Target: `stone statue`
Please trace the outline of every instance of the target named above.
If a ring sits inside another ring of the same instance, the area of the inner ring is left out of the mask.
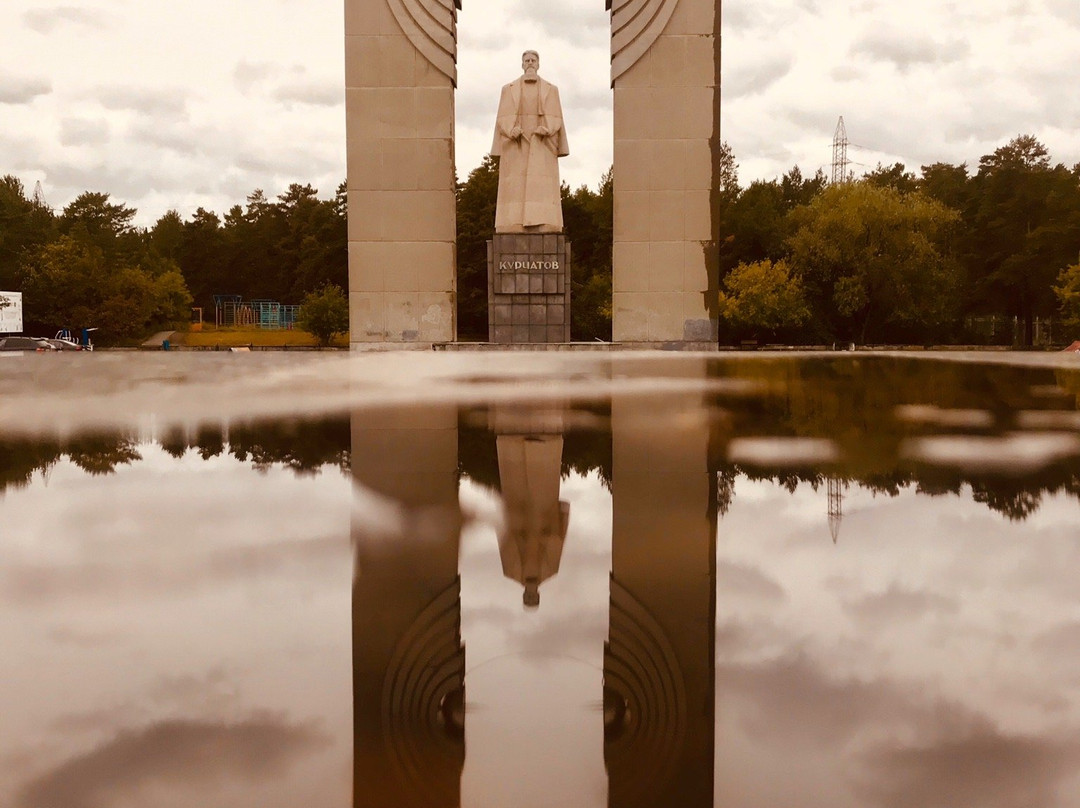
[[[502,88],[491,155],[500,157],[500,172],[495,225],[496,233],[521,232],[561,232],[563,228],[558,158],[569,154],[558,88],[538,76],[539,54],[531,50],[524,53],[522,59],[523,75]]]

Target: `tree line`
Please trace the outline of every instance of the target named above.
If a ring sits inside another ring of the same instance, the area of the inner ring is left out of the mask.
[[[249,300],[263,299],[300,304],[308,294],[333,286],[347,290],[347,238],[345,188],[343,182],[332,199],[321,199],[312,186],[294,184],[272,202],[258,189],[248,196],[244,205],[234,205],[223,217],[200,207],[187,221],[171,209],[147,229],[133,225],[137,210],[112,201],[108,193],[84,192],[58,213],[29,197],[16,176],[0,177],[0,289],[22,292],[26,331],[44,333],[60,328],[98,327],[95,339],[102,344],[117,344],[139,339],[159,328],[172,328],[188,322],[196,305],[212,318],[214,294],[237,294]]]
[[[1052,318],[1080,336],[1080,167],[1052,163],[1047,148],[1031,135],[1020,136],[981,158],[977,167],[939,162],[911,171],[902,163],[878,167],[861,178],[830,185],[821,171],[807,178],[797,165],[778,179],[739,185],[736,157],[724,143],[718,192],[721,229],[719,306],[721,343],[975,343],[1034,344],[1036,321]],[[29,198],[17,177],[0,177],[0,289],[23,292],[27,329],[97,326],[102,343],[121,342],[187,321],[193,305],[210,317],[215,293],[300,304],[311,293],[331,294],[337,314],[348,286],[347,197],[345,182],[326,200],[310,185],[293,184],[273,201],[258,189],[222,216],[200,207],[188,220],[169,210],[150,229],[132,226],[136,210],[111,201],[108,193],[84,192],[58,214]],[[594,189],[562,187],[564,220],[572,250],[571,332],[573,340],[611,339],[613,171],[607,171]],[[492,236],[498,181],[498,160],[489,156],[456,185],[458,334],[464,340],[487,339],[487,242]]]
[[[1080,329],[1080,164],[1071,168],[1052,163],[1047,148],[1031,135],[1020,135],[981,159],[973,171],[965,164],[935,163],[910,172],[903,163],[878,167],[863,177],[829,185],[822,172],[806,179],[797,166],[778,180],[754,182],[739,188],[735,157],[725,144],[721,188],[721,340],[808,343],[850,342],[913,343],[966,343],[999,342],[1033,345],[1035,320],[1058,317],[1067,328]],[[981,327],[989,318],[1017,321],[1021,329],[990,333]]]

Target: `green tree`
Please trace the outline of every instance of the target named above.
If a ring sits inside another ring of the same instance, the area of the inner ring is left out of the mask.
[[[1075,329],[1080,327],[1080,262],[1067,267],[1060,272],[1053,290],[1059,302],[1061,314],[1067,326]]]
[[[1031,135],[1021,135],[980,160],[979,170],[972,182],[972,205],[968,218],[964,245],[965,261],[974,311],[1016,316],[1024,323],[1023,341],[1026,346],[1033,343],[1035,317],[1051,316],[1059,305],[1052,288],[1059,269],[1074,260],[1080,243],[1080,183],[1076,173],[1060,165],[1052,166],[1047,148]]]
[[[959,215],[918,192],[903,195],[891,188],[876,187],[864,181],[831,186],[810,203],[791,212],[794,233],[789,241],[791,267],[802,279],[815,312],[814,321],[826,329],[826,336],[865,343],[868,335],[880,338],[926,334],[928,330],[948,322],[955,299],[955,271],[952,259],[942,248]]]
[[[785,203],[784,192],[780,185],[775,181],[754,181],[743,191],[728,209],[726,223],[729,232],[722,251],[721,272],[725,273],[737,265],[776,260],[782,257],[786,251],[785,240],[788,234],[787,215],[790,209]]]
[[[722,282],[726,290],[719,293],[719,315],[736,328],[757,337],[766,337],[801,326],[811,317],[801,279],[793,274],[788,264],[782,260],[775,262],[767,259],[759,262],[737,265]]]
[[[21,267],[26,320],[54,327],[98,327],[97,340],[107,345],[142,337],[154,328],[174,325],[187,320],[191,300],[178,269],[173,264],[155,277],[137,265],[127,265],[116,259],[109,259],[103,250],[80,232],[79,237],[65,235],[29,254]]]
[[[811,178],[804,178],[800,169],[797,165],[783,176],[780,183],[785,207],[790,210],[797,206],[807,204],[827,187],[828,181],[822,169],[819,168]]]
[[[11,175],[0,177],[0,289],[18,292],[19,265],[25,253],[55,238],[56,232],[56,220],[51,210],[27,197],[23,185],[19,179]]]
[[[721,222],[725,233],[721,246],[720,270],[722,277],[738,264],[780,260],[787,252],[786,240],[791,235],[788,214],[797,206],[807,204],[827,186],[825,174],[819,170],[809,179],[804,178],[798,166],[794,166],[778,181],[754,181],[727,203],[721,214]]]
[[[918,189],[919,182],[914,173],[908,172],[904,164],[898,162],[887,167],[879,163],[875,169],[867,173],[864,177],[864,181],[877,187],[891,188],[902,194],[910,193]]]
[[[184,237],[184,223],[178,212],[174,210],[170,210],[161,216],[147,235],[148,246],[155,253],[175,263],[179,261],[181,248]]]
[[[498,187],[499,163],[497,158],[487,155],[479,166],[471,171],[465,182],[458,182],[456,186],[457,219],[457,322],[459,339],[486,341],[488,337],[487,282],[488,273],[486,244],[494,232],[495,212]]]
[[[955,165],[939,162],[921,167],[921,177],[917,186],[924,194],[948,207],[963,213],[968,210],[971,197],[970,178],[966,164]]]
[[[199,207],[191,219],[183,224],[183,235],[179,248],[178,262],[185,280],[192,294],[195,304],[203,307],[206,312],[211,311],[213,294],[232,294],[232,288],[223,281],[223,264],[225,256],[225,238],[221,219],[214,213]]]
[[[297,325],[302,329],[312,334],[321,346],[327,346],[335,335],[349,333],[349,309],[348,300],[340,287],[328,283],[306,295],[298,312]]]
[[[572,245],[571,288],[571,337],[577,341],[610,340],[612,336],[612,257],[613,235],[613,170],[609,169],[602,177],[596,192],[584,185],[571,192],[567,185],[562,186],[562,201],[566,234]]]
[[[81,242],[91,244],[99,248],[110,262],[117,260],[128,264],[137,263],[144,252],[143,238],[132,223],[137,211],[122,204],[110,202],[110,194],[97,192],[84,192],[64,208],[58,222],[60,233]]]

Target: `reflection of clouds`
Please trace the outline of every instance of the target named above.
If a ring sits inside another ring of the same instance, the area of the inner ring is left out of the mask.
[[[1076,537],[1077,502],[1064,494],[1047,495],[1040,510],[1020,525],[987,510],[968,485],[949,497],[926,497],[908,489],[889,499],[852,489],[845,502],[844,536],[837,547],[823,540],[827,500],[803,487],[791,495],[776,483],[751,483],[741,476],[735,482],[738,494],[722,522],[717,593],[717,805],[849,808],[966,805],[1080,808],[1080,745],[1070,741],[1080,725],[1080,622],[1074,613],[1080,601],[1075,582],[1080,550]],[[727,564],[753,570],[780,586],[786,599],[771,602],[723,583]],[[785,782],[776,779],[777,761],[784,761]]]
[[[1032,645],[1035,650],[1045,652],[1051,652],[1055,654],[1065,654],[1074,658],[1080,655],[1080,622],[1072,621],[1057,626],[1035,638]]]
[[[975,728],[962,737],[950,737],[928,744],[885,746],[868,756],[866,793],[872,804],[890,808],[907,808],[914,805],[967,805],[985,808],[1013,808],[1017,806],[1054,806],[1075,805],[1075,796],[1065,798],[1061,789],[1064,780],[1080,768],[1080,743],[1049,738],[1033,738],[1003,734],[997,728],[987,725]]]
[[[230,547],[214,552],[183,557],[171,554],[151,554],[147,557],[107,562],[89,561],[80,564],[10,563],[0,573],[0,585],[6,601],[22,605],[64,600],[73,597],[112,599],[119,594],[161,594],[213,587],[223,582],[263,575],[280,574],[293,575],[305,566],[338,565],[347,555],[347,541],[343,530],[341,535],[268,543],[260,546]]]
[[[144,697],[139,698],[132,695],[113,705],[60,714],[49,722],[49,728],[66,734],[88,732],[115,732],[124,726],[148,722],[163,708],[174,714],[207,717],[219,717],[234,714],[243,696],[237,680],[224,666],[218,665],[201,674],[163,674],[148,686]]]
[[[71,646],[84,649],[98,649],[116,642],[120,639],[120,635],[115,632],[82,629],[73,626],[61,625],[47,630],[47,636],[52,642],[62,646]]]
[[[716,672],[719,711],[734,708],[740,717],[740,726],[751,740],[774,750],[798,748],[808,744],[831,744],[838,750],[859,731],[907,712],[907,701],[885,683],[831,677],[811,659],[801,653],[757,664],[743,665],[718,664]]]
[[[894,583],[889,589],[883,592],[860,597],[846,604],[845,611],[855,619],[874,623],[885,622],[892,620],[917,620],[931,613],[941,613],[955,615],[960,611],[957,599],[930,592],[906,589]]]
[[[719,561],[717,567],[717,584],[725,593],[734,597],[747,598],[769,602],[781,602],[786,600],[786,594],[780,584],[753,567],[728,561]]]
[[[522,657],[538,663],[543,660],[556,658],[576,649],[588,652],[595,652],[596,637],[603,637],[608,629],[608,616],[597,609],[583,614],[565,613],[544,621],[541,630],[530,630],[520,625],[509,633],[509,641]]]
[[[207,788],[231,780],[253,781],[272,777],[300,758],[327,745],[329,740],[311,725],[289,723],[279,718],[259,717],[233,724],[173,720],[159,723],[143,729],[123,732],[88,752],[65,761],[27,784],[22,790],[16,804],[21,808],[96,808],[116,804],[116,797],[132,797],[144,789],[176,788],[204,793]]]
[[[1040,806],[1075,806],[1075,798],[1057,799],[1068,779],[1080,769],[1080,744],[1050,731],[1042,735],[1013,734],[961,703],[928,697],[924,688],[887,679],[871,680],[834,676],[804,653],[799,653],[753,665],[718,665],[717,672],[718,709],[744,738],[729,736],[726,744],[759,762],[783,760],[792,771],[819,766],[825,767],[836,791],[831,798],[801,796],[796,805],[865,805],[900,808],[917,805]],[[747,772],[726,761],[727,748],[722,748],[719,757],[718,794],[763,793],[774,786],[747,782]]]

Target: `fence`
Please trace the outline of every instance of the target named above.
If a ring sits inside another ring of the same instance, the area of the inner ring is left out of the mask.
[[[1017,317],[988,315],[967,317],[964,324],[972,336],[987,344],[1020,346],[1024,344],[1024,321]],[[1061,328],[1061,324],[1052,318],[1043,318],[1035,317],[1033,325],[1033,345],[1047,347],[1055,344],[1055,337],[1060,343],[1066,336]]]
[[[291,330],[295,325],[299,309],[299,305],[284,305],[276,301],[262,299],[247,301],[236,295],[215,295],[215,324],[219,327],[251,327],[268,330]]]

